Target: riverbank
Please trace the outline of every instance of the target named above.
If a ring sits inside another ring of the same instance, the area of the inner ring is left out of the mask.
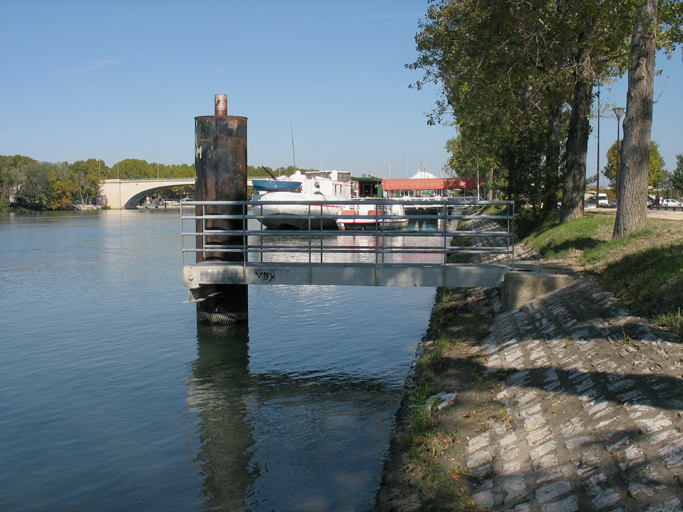
[[[633,277],[637,273],[649,275],[649,266],[676,259],[683,235],[679,225],[656,220],[647,233],[610,247],[608,225],[599,214],[577,225],[570,237],[550,225],[527,241],[550,258],[537,262],[576,277],[571,285],[512,312],[502,312],[497,290],[439,290],[426,346],[418,361],[402,407],[376,511],[452,510],[456,511],[541,510],[545,512],[583,510],[681,510],[683,470],[683,352],[679,337],[663,324],[661,315],[634,316],[633,309],[645,312],[656,310],[642,301],[660,304],[641,280],[634,288],[609,276],[615,273]],[[442,392],[456,395],[438,411],[429,399]],[[668,275],[671,301],[678,301],[676,276]],[[663,260],[646,253],[658,250]]]

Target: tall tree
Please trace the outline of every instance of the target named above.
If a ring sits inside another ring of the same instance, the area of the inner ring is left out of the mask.
[[[421,31],[416,37],[420,57],[409,68],[425,70],[424,80],[438,83],[442,88],[442,96],[429,119],[431,123],[442,121],[444,115],[452,114],[459,134],[451,163],[459,166],[458,172],[465,171],[463,163],[470,159],[469,170],[478,162],[508,178],[507,197],[525,205],[532,201],[532,210],[539,214],[541,202],[549,209],[555,208],[560,169],[560,140],[563,107],[572,93],[569,75],[557,60],[557,55],[544,50],[550,15],[546,2],[536,1],[523,3],[512,1],[444,0],[430,7],[427,22],[421,25]],[[522,148],[535,154],[526,153],[522,159],[513,155]],[[525,159],[543,164],[526,167]]]
[[[678,43],[682,42],[683,3],[679,0],[644,0],[634,19],[630,48],[630,60],[628,72],[628,88],[623,142],[620,161],[618,200],[613,239],[622,239],[645,228],[647,219],[646,202],[652,120],[654,97],[655,57],[658,46],[666,49],[670,53]],[[662,17],[658,17],[660,4]],[[662,39],[658,43],[658,32]]]
[[[421,57],[409,67],[425,69],[425,80],[442,84],[443,94],[430,121],[439,120],[441,115],[451,110],[461,137],[477,135],[477,142],[490,152],[512,165],[507,171],[511,184],[509,190],[511,197],[522,188],[517,185],[534,183],[542,193],[526,194],[538,199],[548,211],[555,207],[558,188],[562,182],[562,134],[567,133],[562,217],[565,221],[582,215],[592,86],[599,76],[604,78],[617,74],[625,52],[624,42],[630,32],[631,2],[577,1],[566,0],[443,0],[429,7],[428,17],[416,39]],[[520,158],[511,158],[510,151],[521,147],[537,151],[543,165],[520,168]],[[571,105],[571,116],[565,133],[563,127],[566,120],[564,105]],[[545,138],[545,145],[538,145],[539,133]]]
[[[624,137],[620,160],[618,201],[613,238],[619,240],[644,228],[647,220],[646,198],[647,194],[647,173],[649,165],[653,105],[658,0],[647,0],[636,18],[630,49],[631,61],[628,72],[628,88],[624,129]]]
[[[676,190],[683,191],[683,154],[677,154],[676,157],[677,161],[677,165],[675,170],[671,173],[671,179],[672,185]]]
[[[78,199],[82,204],[87,204],[92,199],[96,198],[100,185],[103,162],[95,159],[90,159],[86,161],[77,161],[69,166],[69,178],[75,185],[77,191]]]
[[[119,177],[121,179],[143,179],[156,178],[156,169],[153,170],[147,161],[136,159],[125,159],[114,165],[112,172],[115,177]]]
[[[592,89],[597,79],[617,75],[622,64],[624,51],[623,45],[629,31],[632,8],[629,2],[614,3],[597,0],[585,0],[581,2],[574,2],[570,0],[556,0],[557,10],[557,24],[553,32],[558,34],[555,44],[560,55],[565,57],[573,75],[573,93],[571,107],[571,114],[566,145],[566,169],[561,216],[561,222],[566,222],[583,216],[583,201],[586,183],[585,179],[588,142],[590,130],[589,118],[592,101]]]

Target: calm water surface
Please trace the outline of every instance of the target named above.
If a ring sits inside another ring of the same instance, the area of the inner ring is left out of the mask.
[[[424,288],[320,287],[251,286],[248,327],[232,330],[199,326],[181,280],[180,223],[177,211],[106,211],[1,215],[0,224],[0,511],[138,510],[143,511],[247,510],[260,511],[364,511],[372,506],[404,380],[418,344],[426,330],[435,290]]]

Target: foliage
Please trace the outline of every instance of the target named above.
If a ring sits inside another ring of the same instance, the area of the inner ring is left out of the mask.
[[[49,209],[55,200],[56,191],[52,186],[51,177],[59,178],[66,175],[68,171],[68,165],[66,162],[58,164],[54,163],[42,162],[33,161],[21,168],[18,184],[12,200],[20,206],[25,208],[38,210]]]
[[[628,64],[628,50],[635,16],[643,2],[632,0],[617,3],[588,0],[582,2],[493,0],[436,0],[431,5],[416,37],[419,58],[407,67],[424,71],[423,79],[414,85],[418,90],[426,81],[440,85],[441,93],[427,121],[431,124],[451,119],[459,134],[446,145],[451,155],[448,167],[452,175],[471,176],[477,162],[485,168],[485,174],[495,170],[494,184],[499,187],[499,180],[507,180],[507,196],[516,200],[520,206],[530,206],[532,221],[538,222],[552,214],[559,196],[563,196],[562,220],[566,220],[583,215],[583,198],[585,190],[585,169],[593,86],[622,75]],[[670,46],[680,34],[681,0],[663,0],[661,9],[665,14],[658,27]]]
[[[656,189],[660,188],[663,184],[666,177],[665,162],[659,151],[659,146],[655,141],[651,141],[650,148],[650,155],[648,173],[648,185]],[[605,177],[609,180],[610,187],[616,188],[616,177],[615,172],[616,168],[617,148],[617,141],[615,141],[607,152],[607,162],[602,172]]]
[[[31,158],[19,155],[13,156],[0,156],[0,196],[9,202],[21,183],[22,168],[25,170],[28,165],[37,162]]]
[[[116,176],[120,179],[148,179],[157,176],[150,165],[145,160],[133,159],[126,159],[116,163]]]
[[[587,151],[588,124],[583,113],[588,111],[591,100],[590,90],[597,74],[604,80],[619,72],[629,31],[631,10],[624,8],[614,11],[611,6],[595,0],[580,3],[453,0],[442,0],[429,7],[427,18],[416,38],[420,58],[409,68],[425,70],[424,80],[441,84],[442,94],[428,122],[441,122],[446,114],[452,114],[459,136],[449,142],[449,169],[459,175],[470,175],[477,162],[484,165],[486,173],[495,169],[494,182],[498,187],[498,179],[507,179],[507,197],[515,199],[520,207],[531,206],[530,215],[539,221],[555,210],[565,172],[560,153],[568,147],[579,153],[579,158],[567,159],[571,169],[580,168]],[[563,106],[572,103],[582,109],[574,113],[581,122],[570,131],[569,114]],[[580,181],[572,187],[582,199],[585,184]],[[579,104],[575,84],[580,82],[582,86]],[[566,136],[577,140],[572,146],[564,142]]]
[[[167,165],[154,162],[150,163],[144,160],[130,159],[125,159],[115,164],[110,168],[106,168],[106,175],[104,169],[101,175],[101,179],[153,179],[157,178],[161,179],[178,178],[194,177],[195,173],[194,164]]]
[[[86,161],[77,161],[69,166],[68,181],[76,186],[75,197],[81,204],[86,204],[90,203],[91,199],[95,199],[99,190],[101,179],[101,173],[102,167],[106,167],[101,160],[90,159]]]
[[[119,177],[128,179],[175,178],[195,176],[194,167],[186,164],[176,165],[150,164],[143,160],[128,159],[119,162],[110,168],[101,160],[94,159],[80,160],[70,164],[66,162],[60,163],[39,162],[29,157],[16,155],[14,156],[0,156],[0,209],[5,210],[14,205],[22,208],[40,210],[55,210],[72,208],[74,203],[89,204],[96,200],[101,181]],[[188,194],[187,187],[177,187],[166,193],[171,197],[182,197]]]
[[[166,179],[195,177],[194,164],[168,165],[136,159],[124,159],[110,167],[102,160],[94,159],[80,160],[70,164],[66,162],[60,163],[39,162],[29,157],[16,155],[14,156],[0,156],[0,212],[8,209],[13,205],[23,208],[41,210],[56,210],[72,208],[75,203],[88,204],[96,200],[101,182],[106,179]],[[276,176],[293,174],[298,170],[292,166],[273,170],[269,168],[248,166],[247,173],[249,178],[271,178],[269,171]],[[173,198],[187,197],[192,192],[194,185],[173,187],[164,191],[164,197]],[[313,169],[298,169],[303,173]]]
[[[676,169],[672,172],[671,177],[671,183],[673,188],[680,191],[683,191],[683,154],[677,154],[676,156],[677,162]]]

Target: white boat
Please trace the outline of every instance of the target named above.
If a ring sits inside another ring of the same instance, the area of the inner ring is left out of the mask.
[[[399,229],[407,227],[409,221],[405,214],[404,208],[402,204],[378,204],[369,200],[368,202],[344,207],[340,216],[336,221],[339,228],[346,230],[380,230]]]
[[[317,201],[347,201],[351,199],[351,179],[350,172],[333,171],[313,171],[302,174],[298,171],[289,178],[293,181],[301,182],[301,189],[297,191],[270,191],[254,197],[257,202],[273,202],[277,204],[253,205],[252,212],[257,215],[264,215],[259,220],[266,227],[270,229],[309,229],[310,222],[310,229],[337,229],[336,217],[341,214],[341,206],[330,204],[316,204]],[[309,218],[320,215],[328,217],[323,219]],[[305,202],[308,204],[294,204],[297,202]]]

